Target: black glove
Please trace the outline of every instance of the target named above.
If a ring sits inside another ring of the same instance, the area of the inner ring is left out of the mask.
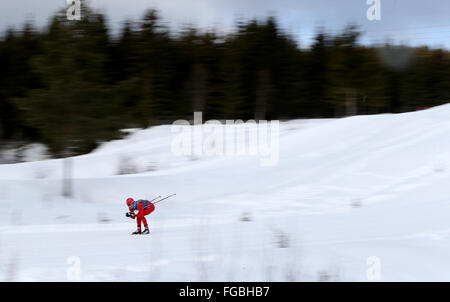
[[[130,212],[127,212],[126,215],[126,217],[131,217],[131,218],[135,217],[135,214]]]

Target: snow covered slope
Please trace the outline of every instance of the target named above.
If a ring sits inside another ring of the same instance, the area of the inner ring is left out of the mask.
[[[351,117],[339,119],[289,121],[280,124],[279,161],[276,166],[261,166],[256,156],[194,156],[177,157],[170,152],[174,136],[168,125],[137,131],[125,139],[106,143],[90,154],[73,158],[74,176],[74,199],[65,199],[60,196],[61,188],[62,160],[50,160],[0,166],[0,280],[65,281],[72,279],[74,267],[79,269],[81,281],[365,281],[376,279],[383,281],[450,281],[450,269],[450,105],[445,105],[427,110],[409,113]],[[174,193],[178,195],[157,205],[156,211],[149,216],[151,235],[138,237],[129,235],[135,228],[134,221],[125,217],[126,208],[124,202],[127,197],[146,198]]]

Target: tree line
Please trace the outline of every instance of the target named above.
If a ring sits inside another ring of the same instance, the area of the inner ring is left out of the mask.
[[[416,48],[394,45],[368,46],[358,43],[362,34],[356,26],[348,26],[339,34],[331,35],[319,29],[312,44],[308,49],[301,48],[293,37],[280,28],[275,18],[269,17],[263,20],[242,20],[237,22],[233,32],[224,34],[188,26],[173,33],[154,9],[148,10],[140,20],[125,22],[118,35],[111,35],[105,15],[83,6],[82,19],[78,21],[68,21],[64,10],[55,14],[46,28],[39,30],[27,22],[20,31],[7,30],[0,40],[0,140],[30,140],[44,142],[57,157],[89,152],[101,142],[119,137],[119,129],[134,127],[146,127],[170,122],[180,118],[191,119],[194,111],[202,111],[205,119],[279,119],[339,117],[359,114],[398,113],[447,103],[450,98],[450,53],[445,49]]]

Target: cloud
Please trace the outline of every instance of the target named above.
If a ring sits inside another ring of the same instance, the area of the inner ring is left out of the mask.
[[[338,32],[348,24],[353,23],[359,24],[365,32],[364,42],[381,42],[388,38],[413,44],[449,44],[446,32],[450,32],[450,23],[447,16],[450,9],[450,2],[438,0],[381,0],[381,21],[367,21],[366,12],[369,6],[365,0],[249,0],[99,0],[89,0],[92,6],[106,13],[109,21],[114,29],[118,29],[123,21],[127,19],[138,20],[147,8],[155,8],[159,10],[164,20],[176,28],[186,23],[190,23],[202,28],[213,26],[229,30],[238,18],[260,18],[270,15],[275,15],[279,21],[280,25],[289,31],[300,40],[306,41],[312,38],[316,27],[320,26],[332,32]],[[2,14],[0,21],[0,29],[4,30],[9,25],[19,26],[27,19],[33,19],[38,26],[46,24],[48,18],[57,10],[65,6],[65,0],[42,0],[38,1],[22,0],[2,0],[0,4],[0,10]]]

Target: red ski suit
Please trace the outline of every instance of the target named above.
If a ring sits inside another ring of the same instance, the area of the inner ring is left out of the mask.
[[[131,217],[133,220],[136,216],[137,222],[137,226],[138,230],[141,230],[141,222],[143,222],[145,228],[149,227],[148,226],[145,216],[151,213],[155,210],[155,206],[152,202],[148,208],[144,209],[143,210],[144,205],[143,203],[139,203],[137,207],[138,207],[138,212],[135,216],[131,216]],[[130,212],[134,213],[134,211],[132,211]]]

